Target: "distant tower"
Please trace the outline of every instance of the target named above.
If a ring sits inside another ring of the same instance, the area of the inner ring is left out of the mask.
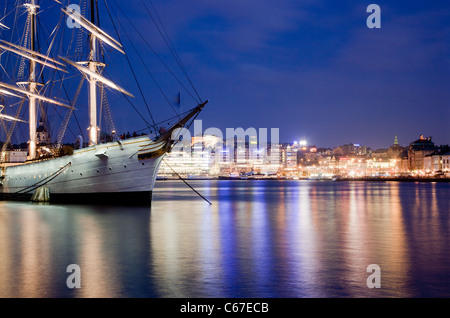
[[[393,145],[387,150],[387,157],[390,159],[398,159],[400,155],[404,150],[404,148],[399,145],[398,138],[399,137],[395,136]]]
[[[394,141],[394,147],[400,146],[399,145],[397,136],[395,136]]]
[[[46,128],[45,127],[42,119],[40,119],[39,124],[36,131],[37,137],[37,144],[43,145],[47,145],[49,142],[49,136]]]

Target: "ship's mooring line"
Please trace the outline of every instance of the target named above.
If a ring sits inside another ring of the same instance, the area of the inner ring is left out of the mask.
[[[197,194],[203,199],[211,205],[213,204],[207,199],[203,196],[196,190],[183,179],[165,160],[163,157],[163,160],[167,165],[177,176],[180,180],[181,180]]]
[[[44,185],[48,183],[54,179],[68,167],[71,165],[71,162],[70,162],[64,166],[57,171],[45,178],[32,185],[25,188],[14,193],[12,194],[24,194],[34,190],[39,187]]]

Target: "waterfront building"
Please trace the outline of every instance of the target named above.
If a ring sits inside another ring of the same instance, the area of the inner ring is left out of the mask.
[[[367,176],[396,176],[398,173],[397,160],[395,159],[391,159],[383,158],[385,159],[378,158],[380,159],[371,159],[367,161],[367,166],[368,172]]]
[[[350,144],[345,144],[337,147],[333,149],[333,153],[336,155],[342,155],[346,156],[353,155],[363,155],[367,154],[368,150],[369,149],[365,146],[360,145],[362,144],[352,143],[348,143]]]
[[[40,119],[39,124],[36,130],[36,140],[38,145],[48,145],[50,140],[49,135],[46,128],[45,129],[44,123],[42,119]]]
[[[405,176],[409,175],[410,174],[409,167],[408,152],[408,148],[406,148],[399,154],[398,159],[398,161],[397,166],[399,170],[400,175]]]
[[[450,175],[449,160],[450,154],[448,146],[437,146],[428,138],[422,136],[407,147],[400,146],[396,135],[393,143],[389,148],[372,151],[368,148],[357,144],[349,144],[340,146],[333,149],[314,146],[301,145],[297,143],[267,144],[259,144],[256,137],[240,140],[236,136],[227,141],[215,136],[206,136],[194,137],[186,144],[190,147],[175,149],[167,155],[161,165],[160,176],[175,176],[173,170],[186,177],[195,176],[213,178],[221,176],[233,176],[237,177],[245,175],[249,177],[276,176],[286,178],[329,178],[336,176],[353,178],[370,177],[390,177],[415,175],[430,176],[446,176]]]
[[[288,144],[282,144],[282,149],[281,147],[282,155],[282,164],[287,168],[296,168],[297,166],[297,159],[298,147],[295,143],[294,145]]]
[[[427,155],[431,154],[437,150],[437,148],[434,143],[431,139],[431,137],[426,138],[421,134],[418,139],[410,143],[408,150],[408,167],[410,172],[415,173],[423,172],[424,168],[424,159]]]
[[[371,151],[370,156],[370,158],[380,160],[384,160],[388,158],[388,149],[387,149],[381,148],[383,149],[379,149]]]
[[[440,162],[439,162],[443,177],[450,177],[450,151],[446,151],[448,152],[442,154],[440,157]]]
[[[439,157],[437,156],[433,156],[433,154],[431,154],[424,157],[424,165],[423,172],[427,175],[434,175],[435,171],[440,170],[439,167]]]
[[[184,177],[207,177],[213,174],[217,174],[219,169],[219,165],[216,161],[220,157],[221,153],[217,146],[221,144],[221,139],[215,136],[196,137],[198,136],[191,138],[191,141],[182,141],[169,153],[165,157],[160,166],[159,173],[159,177],[168,177],[175,176],[176,173]]]
[[[281,155],[281,145],[276,143],[272,144],[273,143],[269,143],[266,148],[266,157],[263,161],[263,164],[261,168],[260,173],[267,176],[275,176],[282,166],[280,159]],[[259,151],[263,152],[264,147],[260,147]]]
[[[450,166],[449,162],[450,156],[450,151],[448,146],[443,146],[431,154],[425,156],[424,161],[424,167],[423,171],[425,175],[433,176],[450,177]]]
[[[24,163],[27,159],[27,150],[25,149],[16,149],[12,150],[9,150],[4,152],[5,160],[5,162],[12,163]]]
[[[279,145],[259,145],[256,137],[250,136],[248,141],[234,137],[224,141],[217,136],[205,135],[193,137],[190,142],[183,141],[169,153],[166,156],[161,164],[159,172],[159,177],[172,177],[176,175],[175,172],[184,177],[196,177],[213,178],[221,176],[233,176],[258,174],[267,175],[276,175],[280,167],[280,149]],[[289,161],[294,161],[293,154],[288,154]],[[296,165],[296,154],[295,161],[292,165]]]
[[[395,136],[393,145],[387,149],[386,154],[387,158],[390,159],[398,159],[402,153],[406,148],[399,145],[397,136]]]

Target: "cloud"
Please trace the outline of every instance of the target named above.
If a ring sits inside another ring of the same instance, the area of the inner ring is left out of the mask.
[[[356,136],[362,142],[381,145],[383,141],[390,142],[394,134],[407,141],[421,131],[429,130],[435,136],[448,136],[448,106],[443,105],[450,97],[445,86],[449,82],[450,28],[447,22],[448,6],[429,6],[423,3],[412,8],[403,4],[382,3],[382,30],[369,30],[365,24],[367,15],[364,5],[349,1],[336,2],[322,1],[240,1],[174,0],[155,3],[183,60],[192,74],[202,96],[211,99],[211,103],[202,115],[210,126],[279,127],[282,136],[288,140],[296,135],[314,136],[317,144],[332,144],[349,141]],[[424,122],[423,110],[430,110],[429,120]],[[443,137],[442,143],[449,143],[448,137]]]

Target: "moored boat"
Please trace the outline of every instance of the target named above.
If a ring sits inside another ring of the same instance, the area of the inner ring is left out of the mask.
[[[72,203],[91,202],[101,204],[125,203],[130,204],[149,204],[160,164],[164,156],[178,140],[179,129],[187,125],[200,113],[207,102],[200,101],[195,107],[183,114],[178,114],[178,120],[168,129],[161,129],[156,135],[144,134],[121,138],[112,131],[109,139],[101,140],[98,114],[99,110],[98,99],[103,100],[106,87],[129,97],[134,97],[131,93],[120,87],[102,74],[106,65],[98,56],[103,55],[102,48],[106,46],[125,54],[122,44],[97,26],[97,1],[90,0],[91,20],[87,20],[83,15],[69,7],[64,7],[60,10],[89,34],[89,53],[85,61],[76,61],[60,56],[58,60],[40,52],[37,46],[37,18],[40,8],[37,0],[29,0],[18,6],[27,11],[26,25],[23,38],[19,40],[19,44],[1,39],[0,49],[17,57],[22,64],[28,64],[27,80],[15,84],[0,81],[0,93],[1,101],[18,102],[28,107],[28,122],[19,117],[20,111],[13,114],[3,113],[4,105],[0,110],[0,119],[5,129],[6,140],[1,151],[0,198],[4,200],[29,200]],[[76,109],[76,103],[44,96],[45,87],[56,83],[42,82],[41,77],[44,71],[50,69],[54,72],[69,72],[70,67],[82,76],[80,85],[75,94],[77,100],[83,81],[88,81],[88,111],[89,121],[87,145],[80,141],[78,149],[62,146],[62,133],[57,135],[57,140],[52,143],[42,142],[37,125],[38,113],[43,117],[48,117],[44,104],[67,108],[67,113],[61,126],[64,133],[72,114]],[[8,146],[16,124],[25,122],[27,122],[29,134],[26,160],[16,162],[7,159]],[[5,121],[11,123],[8,128],[4,123]],[[20,66],[23,73],[26,67]],[[104,111],[109,110],[102,104]]]

